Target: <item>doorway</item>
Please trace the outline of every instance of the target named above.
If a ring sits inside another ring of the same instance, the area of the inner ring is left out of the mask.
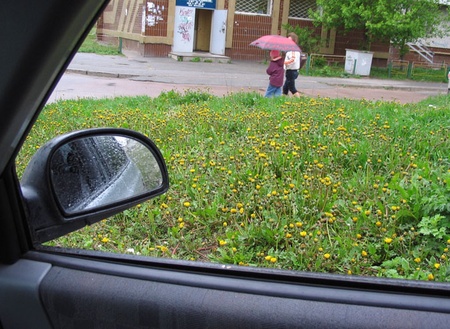
[[[194,37],[195,35],[194,44],[194,51],[199,51],[210,52],[211,27],[213,10],[208,10],[196,9],[195,22],[195,30]]]

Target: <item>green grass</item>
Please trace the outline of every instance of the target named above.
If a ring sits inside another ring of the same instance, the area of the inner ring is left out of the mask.
[[[46,106],[17,159],[19,175],[36,149],[54,136],[71,130],[102,126],[130,128],[148,135],[160,148],[167,162],[171,186],[166,194],[94,225],[52,241],[50,245],[181,259],[309,271],[427,280],[448,281],[450,234],[450,125],[449,98],[442,96],[428,99],[420,103],[403,105],[395,102],[339,100],[320,98],[283,98],[267,99],[255,93],[238,93],[221,98],[193,91],[182,94],[171,91],[154,98],[142,97],[90,100],[61,101]]]
[[[101,55],[120,55],[119,46],[110,45],[105,43],[101,43],[97,41],[96,33],[96,29],[94,27],[89,33],[85,40],[78,51],[82,53],[93,53]]]
[[[387,67],[373,67],[372,65],[370,72],[370,77],[373,78],[383,79],[402,80],[447,83],[447,67],[443,66],[439,69],[426,68],[420,67],[412,69],[410,74],[408,77],[408,71],[407,67],[401,68],[393,68],[390,72]],[[307,72],[305,67],[300,70],[300,75],[305,75],[323,77],[334,77],[343,78],[354,77],[358,78],[358,75],[352,75],[346,72],[345,72],[343,64],[328,65],[325,64],[321,65],[317,65],[310,68]]]

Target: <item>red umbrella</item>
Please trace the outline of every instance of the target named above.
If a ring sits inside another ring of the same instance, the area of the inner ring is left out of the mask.
[[[301,52],[300,47],[293,41],[289,38],[278,35],[265,35],[250,43],[250,45],[258,47],[265,50],[277,50],[286,52],[287,51],[297,51]]]

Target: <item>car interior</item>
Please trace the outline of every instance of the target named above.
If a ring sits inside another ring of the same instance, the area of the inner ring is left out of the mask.
[[[15,166],[16,157],[52,92],[85,38],[108,3],[108,0],[86,0],[70,1],[48,0],[37,1],[3,0],[0,5],[1,41],[0,109],[2,119],[0,123],[0,254],[0,328],[84,328],[309,328],[447,328],[450,322],[450,286],[444,283],[341,275],[219,264],[45,246],[45,242],[98,222],[166,192],[169,188],[170,172],[160,151],[151,139],[140,132],[125,129],[98,127],[55,136],[37,151],[20,181]],[[121,181],[129,181],[135,178],[134,189],[125,194],[117,192],[124,189]],[[145,164],[131,150],[131,145],[147,156]],[[77,182],[71,185],[71,193],[66,193],[68,181]],[[153,169],[144,172],[143,167]],[[109,157],[115,151],[117,156]]]

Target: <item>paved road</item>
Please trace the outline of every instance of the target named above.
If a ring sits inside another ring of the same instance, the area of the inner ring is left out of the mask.
[[[147,95],[153,97],[158,96],[161,92],[173,90],[182,92],[186,90],[201,90],[219,96],[239,91],[255,91],[263,94],[268,82],[268,77],[265,72],[267,65],[262,63],[244,62],[220,63],[190,62],[179,62],[170,58],[144,58],[132,53],[127,53],[126,56],[101,56],[93,54],[77,54],[50,98],[50,102],[60,99],[72,99],[90,97],[97,98],[123,96]],[[297,81],[297,88],[305,95],[313,97],[322,97],[339,98],[398,101],[402,103],[415,102],[422,100],[430,96],[447,93],[447,83],[422,83],[407,81],[384,80],[368,78],[328,78],[300,76]]]

